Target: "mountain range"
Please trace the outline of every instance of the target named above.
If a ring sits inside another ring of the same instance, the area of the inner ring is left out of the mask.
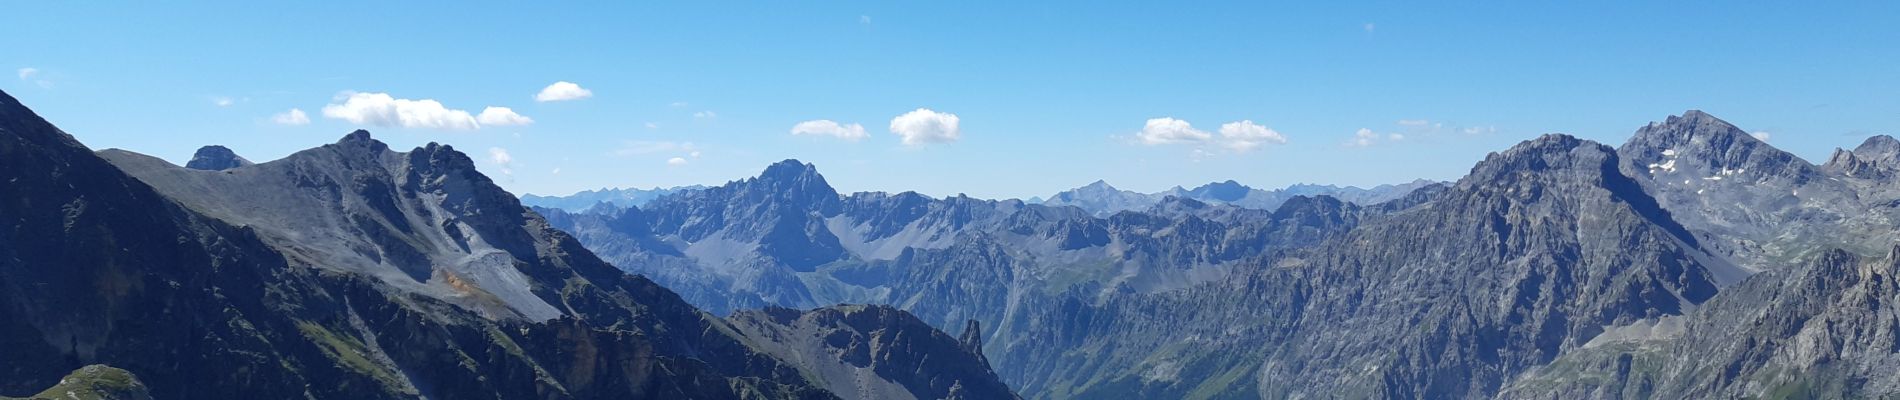
[[[1825,165],[1812,165],[1704,112],[1692,111],[1644,126],[1620,148],[1553,133],[1490,155],[1455,183],[1424,182],[1353,192],[1359,202],[1221,183],[1159,196],[1121,191],[1099,182],[1038,203],[898,193],[837,193],[811,165],[789,160],[772,165],[757,177],[670,195],[636,207],[536,211],[616,266],[652,278],[712,312],[843,303],[885,304],[908,311],[945,332],[978,320],[984,353],[1006,382],[1029,398],[1268,398],[1875,397],[1900,393],[1881,366],[1894,360],[1894,309],[1881,299],[1892,267],[1879,267],[1896,241],[1894,169],[1900,166],[1900,141],[1880,135],[1854,150],[1840,150]],[[1700,367],[1711,354],[1727,358],[1728,368]],[[1741,310],[1782,310],[1769,316]]]
[[[187,168],[123,150],[91,151],[5,94],[0,92],[0,181],[0,226],[0,298],[0,394],[29,394],[74,385],[73,376],[104,376],[131,395],[168,399],[342,398],[359,399],[459,398],[1014,398],[964,340],[934,330],[902,310],[862,305],[799,312],[841,316],[853,323],[821,325],[797,318],[732,319],[703,312],[667,289],[607,264],[480,174],[465,153],[434,143],[402,153],[358,130],[331,144],[253,165],[226,149],[207,148]]]
[[[1191,199],[1207,203],[1231,205],[1244,208],[1271,210],[1298,196],[1326,196],[1357,204],[1377,204],[1397,199],[1419,188],[1429,186],[1438,182],[1420,179],[1408,183],[1379,185],[1368,189],[1350,186],[1298,184],[1279,189],[1269,190],[1256,189],[1231,180],[1205,184],[1189,190],[1178,186],[1162,192],[1143,193],[1119,189],[1099,180],[1087,185],[1054,194],[1048,199],[1029,202],[1055,206],[1074,206],[1085,210],[1098,217],[1105,217],[1121,211],[1144,211],[1172,197]]]
[[[565,196],[541,196],[527,193],[520,198],[522,204],[533,207],[553,208],[576,212],[585,211],[601,203],[607,203],[619,207],[636,207],[643,206],[654,199],[680,191],[705,189],[701,184],[668,188],[656,187],[650,189],[628,188],[604,188],[596,190],[586,190]]]
[[[1900,396],[1900,283],[1900,140],[1880,135],[1813,165],[1705,112],[1690,111],[1642,126],[1619,148],[1556,133],[1489,154],[1460,179],[1363,189],[1310,186],[1261,191],[1231,181],[1152,194],[1122,191],[1100,182],[1035,202],[835,190],[814,165],[790,159],[767,166],[758,176],[707,187],[601,192],[532,205],[499,188],[454,147],[435,143],[399,152],[364,131],[275,160],[255,164],[228,148],[207,145],[183,166],[125,150],[93,151],[0,92],[0,228],[0,396],[126,398],[795,398],[934,399],[1313,398],[1875,398]]]

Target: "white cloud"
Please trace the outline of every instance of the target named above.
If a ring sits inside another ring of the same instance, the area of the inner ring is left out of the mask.
[[[670,166],[682,166],[687,164],[688,160],[684,158],[678,157],[674,157],[667,160],[666,164]]]
[[[489,155],[489,160],[493,163],[501,167],[501,172],[505,175],[512,175],[512,157],[506,149],[498,147],[492,147],[488,149]]]
[[[1462,132],[1468,135],[1472,135],[1488,133],[1495,133],[1498,129],[1494,126],[1490,126],[1478,127],[1475,126],[1463,128]]]
[[[522,125],[528,125],[534,122],[531,118],[519,114],[507,107],[495,107],[491,106],[484,109],[477,117],[479,123],[485,125],[501,126]]]
[[[1138,143],[1151,146],[1177,144],[1198,144],[1191,154],[1197,161],[1215,154],[1206,146],[1219,146],[1238,153],[1243,153],[1255,150],[1267,145],[1284,144],[1288,142],[1287,138],[1277,131],[1249,120],[1232,121],[1221,125],[1218,131],[1218,137],[1211,133],[1194,128],[1188,121],[1167,117],[1148,119],[1143,129],[1135,134]]]
[[[23,81],[29,81],[43,88],[53,88],[53,82],[43,78],[43,71],[37,68],[29,67],[23,67],[16,71],[19,79]]]
[[[228,97],[219,96],[217,97],[213,97],[212,100],[213,104],[220,107],[227,107],[234,104],[234,100]]]
[[[565,81],[558,81],[546,87],[536,94],[535,100],[539,102],[547,102],[577,100],[591,97],[593,94],[590,90],[583,88],[577,84]]]
[[[557,167],[552,169],[551,172],[552,175],[558,175],[561,173],[562,169]]]
[[[670,107],[674,107],[677,108],[681,107],[685,107],[689,105],[689,103],[682,101],[676,101],[669,104]]]
[[[1352,140],[1348,141],[1346,145],[1353,147],[1367,147],[1376,144],[1378,138],[1377,134],[1367,128],[1360,128],[1355,134]]]
[[[1392,141],[1400,141],[1405,139],[1405,135],[1398,133],[1392,133],[1387,136]]]
[[[342,120],[357,124],[367,124],[379,126],[398,126],[408,128],[454,129],[461,130],[480,128],[478,120],[465,110],[450,109],[434,99],[411,100],[395,98],[385,93],[345,92],[337,97],[343,102],[326,105],[322,111],[324,117]]]
[[[938,112],[925,108],[919,108],[913,111],[900,115],[892,119],[889,126],[890,131],[902,138],[901,142],[906,145],[920,145],[932,143],[951,143],[960,140],[960,119],[956,114]]]
[[[300,109],[293,108],[285,112],[273,115],[270,120],[274,123],[284,125],[306,125],[311,122],[306,113]]]
[[[489,149],[490,161],[497,164],[508,164],[512,162],[512,158],[510,154],[506,149],[497,147],[492,147]]]
[[[1758,131],[1751,133],[1751,136],[1760,141],[1764,142],[1769,141],[1772,135],[1766,131]]]
[[[1404,119],[1397,121],[1397,124],[1402,126],[1419,127],[1430,125],[1430,121],[1421,119]]]
[[[1189,122],[1168,117],[1148,119],[1144,128],[1135,135],[1142,144],[1149,145],[1156,145],[1207,141],[1213,136],[1209,133],[1193,128]]]
[[[715,112],[709,110],[697,112],[692,115],[694,118],[705,119],[710,119],[718,117]]]
[[[791,128],[790,132],[794,135],[807,135],[830,136],[849,141],[857,141],[867,138],[868,134],[860,124],[842,124],[829,120],[811,120],[798,123]]]
[[[648,129],[658,129],[659,125],[653,122],[647,122],[643,125]]]
[[[1282,134],[1270,128],[1256,124],[1250,120],[1243,120],[1223,124],[1218,131],[1224,141],[1223,145],[1235,151],[1242,152],[1250,151],[1267,144],[1284,144],[1288,141]]]

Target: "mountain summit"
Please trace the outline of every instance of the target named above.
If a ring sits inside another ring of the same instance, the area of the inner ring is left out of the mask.
[[[227,147],[216,145],[210,145],[199,148],[185,167],[190,169],[205,170],[222,170],[252,165],[252,162],[241,157]]]

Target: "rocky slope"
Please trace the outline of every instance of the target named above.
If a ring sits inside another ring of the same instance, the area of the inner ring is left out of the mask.
[[[1842,250],[1819,254],[1802,265],[1761,273],[1726,291],[1692,315],[1640,324],[1596,339],[1584,349],[1568,355],[1516,382],[1501,398],[1891,398],[1900,395],[1900,376],[1891,369],[1900,363],[1900,311],[1892,303],[1900,291],[1900,247],[1884,258],[1863,258]]]
[[[749,336],[768,339],[764,351],[781,359],[792,360],[808,371],[814,371],[832,392],[870,399],[1008,399],[1019,398],[989,369],[980,349],[981,341],[979,331],[967,330],[962,338],[953,338],[900,310],[886,306],[840,306],[806,311],[772,307],[757,311],[740,311],[727,318],[735,329]]]
[[[137,374],[161,398],[836,398],[796,366],[759,351],[761,344],[646,279],[626,274],[601,261],[475,171],[471,159],[447,146],[431,145],[401,154],[357,131],[339,142],[268,163],[211,171],[184,168],[126,151],[91,152],[7,96],[0,95],[0,180],[0,226],[12,226],[0,238],[0,334],[0,393],[18,393],[52,386],[64,372],[92,363],[109,363]]]

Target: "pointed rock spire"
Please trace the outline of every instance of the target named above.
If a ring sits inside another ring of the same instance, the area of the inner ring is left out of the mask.
[[[959,341],[965,350],[980,357],[983,353],[982,333],[979,320],[969,319],[966,323],[966,327],[960,336]]]

